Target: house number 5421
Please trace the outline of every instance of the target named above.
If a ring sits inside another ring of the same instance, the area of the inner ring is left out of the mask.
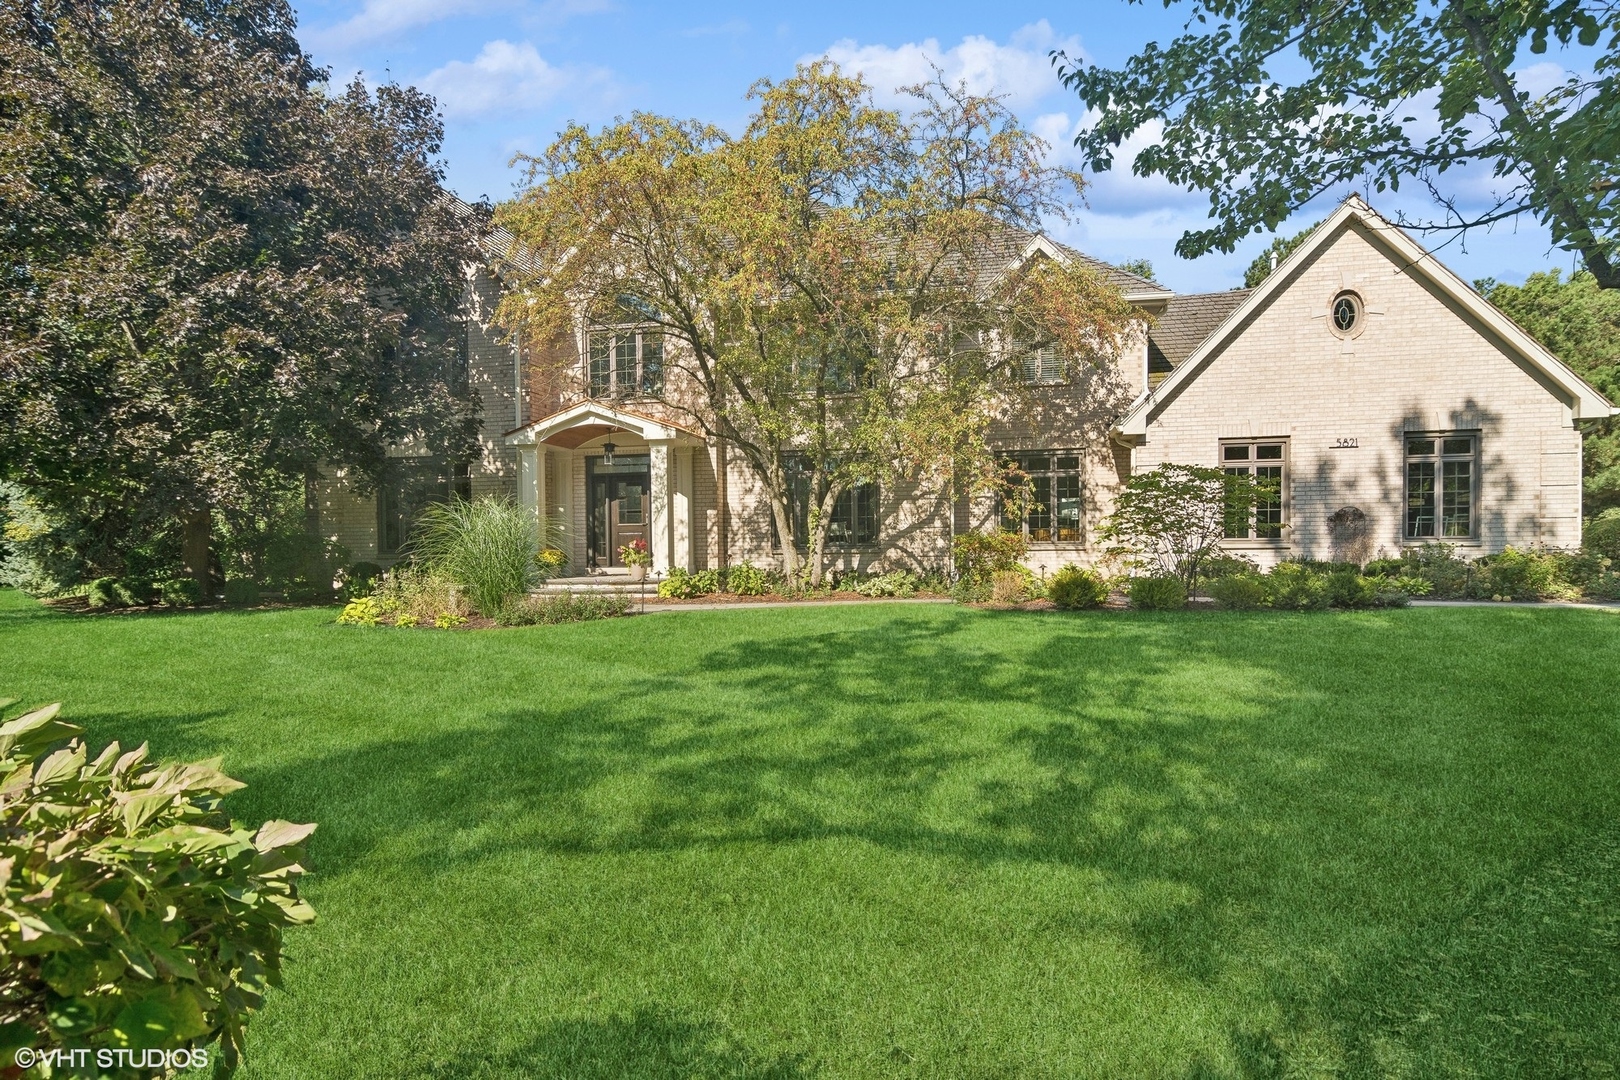
[[[1338,437],[1333,444],[1333,448],[1359,448],[1359,439],[1355,437]]]

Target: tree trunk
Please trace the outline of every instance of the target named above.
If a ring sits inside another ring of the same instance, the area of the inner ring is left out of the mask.
[[[211,513],[207,508],[184,511],[182,517],[182,568],[185,574],[197,581],[201,590],[203,603],[212,596],[210,576]]]
[[[810,585],[818,589],[825,579],[825,554],[827,533],[831,523],[832,513],[843,490],[842,486],[829,485],[826,495],[822,499],[810,524],[810,534],[807,545],[810,559]]]

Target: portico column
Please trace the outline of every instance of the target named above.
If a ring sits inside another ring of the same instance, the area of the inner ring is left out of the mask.
[[[672,444],[670,440],[649,440],[650,474],[650,533],[649,546],[652,559],[653,574],[667,574],[672,564],[673,549],[672,508],[675,467],[672,458]]]
[[[674,486],[672,503],[673,523],[673,557],[672,564],[690,571],[695,569],[693,555],[693,449],[689,446],[677,446],[675,450]]]
[[[531,514],[543,514],[544,496],[541,487],[542,483],[537,466],[537,448],[533,446],[518,447],[518,493],[520,506]]]
[[[544,445],[536,445],[535,492],[541,543],[542,547],[546,545],[546,526],[551,517],[551,498],[548,488],[548,454]]]

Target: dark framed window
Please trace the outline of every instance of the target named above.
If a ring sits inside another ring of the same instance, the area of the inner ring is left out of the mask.
[[[1220,445],[1221,469],[1229,477],[1246,477],[1254,484],[1255,494],[1252,500],[1234,496],[1227,499],[1225,537],[1233,539],[1281,540],[1285,526],[1285,488],[1287,480],[1287,443],[1283,439],[1223,441]]]
[[[616,399],[635,397],[655,397],[662,394],[664,377],[664,339],[661,331],[642,329],[593,330],[589,335],[588,360],[589,396],[593,398]]]
[[[1477,514],[1479,435],[1471,432],[1409,433],[1405,436],[1406,513],[1405,534],[1407,539],[1470,539],[1476,536]]]
[[[400,555],[407,550],[414,525],[422,510],[434,503],[443,503],[454,497],[471,498],[470,481],[467,465],[451,465],[442,457],[389,458],[377,494],[379,555],[391,557]]]
[[[1006,530],[1023,533],[1032,543],[1077,543],[1082,541],[1082,482],[1079,451],[1071,450],[1024,452],[1006,456],[1002,463],[1011,478],[1026,485],[1021,497],[1002,496],[1001,505],[1002,524]]]
[[[842,355],[823,357],[795,357],[790,365],[798,385],[812,390],[819,386],[824,392],[836,394],[850,393],[875,384],[875,373],[868,358],[858,355]]]
[[[827,546],[843,548],[877,544],[879,533],[879,487],[874,483],[861,483],[848,488],[835,501],[827,531]],[[807,456],[794,454],[788,457],[785,462],[792,493],[792,507],[795,531],[802,545],[808,543],[809,511],[812,504],[812,480]],[[773,546],[780,548],[782,542],[772,521]]]

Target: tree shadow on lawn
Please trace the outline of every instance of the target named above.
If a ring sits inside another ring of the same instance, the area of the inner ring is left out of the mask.
[[[366,746],[244,776],[258,792],[297,795],[298,815],[321,822],[310,861],[328,880],[363,871],[372,857],[407,865],[426,881],[512,853],[607,854],[852,839],[897,852],[955,859],[971,869],[1009,862],[1089,869],[1129,894],[1123,915],[1074,907],[1049,914],[1052,932],[1125,934],[1169,976],[1212,985],[1236,963],[1267,968],[1253,941],[1294,955],[1271,970],[1269,991],[1288,1013],[1281,1029],[1233,1030],[1229,1061],[1202,1063],[1203,1075],[1283,1075],[1288,1062],[1322,1054],[1301,1033],[1328,1038],[1340,1058],[1379,1036],[1381,1017],[1363,1006],[1399,992],[1384,962],[1321,952],[1350,947],[1355,914],[1335,912],[1364,902],[1420,944],[1433,935],[1425,919],[1449,917],[1443,888],[1420,895],[1425,863],[1455,871],[1458,852],[1380,840],[1380,829],[1409,812],[1391,786],[1420,782],[1431,761],[1398,759],[1383,745],[1411,715],[1363,716],[1331,699],[1346,674],[1318,671],[1307,653],[1289,655],[1287,625],[1224,621],[1200,632],[1170,621],[1054,618],[1040,635],[986,635],[984,614],[957,614],[717,646],[688,670],[605,680],[600,698],[584,708],[509,710],[483,729]],[[1382,621],[1344,622],[1346,663],[1398,684],[1429,669],[1430,654],[1391,655]],[[614,1020],[579,1045],[638,1046],[644,1036]],[[1273,652],[1230,642],[1234,625],[1269,637]],[[1373,776],[1322,754],[1376,760]],[[552,1054],[553,1031],[524,1053]],[[1409,901],[1414,910],[1393,923],[1388,909]],[[1409,867],[1410,883],[1378,860]],[[1305,715],[1322,730],[1301,736]],[[1416,695],[1414,716],[1433,705]]]
[[[724,1077],[734,1080],[804,1080],[821,1074],[805,1055],[793,1053],[772,1056],[754,1051],[717,1023],[693,1020],[665,1010],[644,1007],[629,1014],[596,1019],[582,1018],[552,1020],[517,1050],[482,1054],[474,1051],[451,1060],[429,1063],[401,1074],[401,1080],[437,1080],[522,1077],[538,1080],[707,1080]]]

